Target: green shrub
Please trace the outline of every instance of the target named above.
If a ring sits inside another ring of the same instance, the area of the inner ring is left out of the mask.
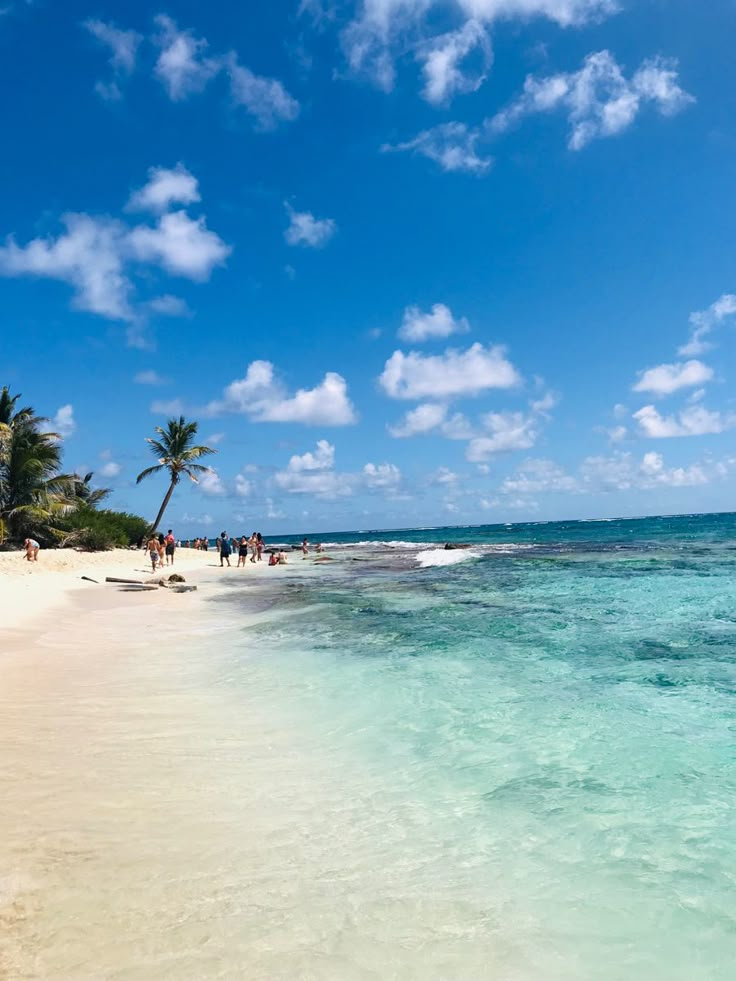
[[[92,551],[100,551],[137,544],[147,531],[147,523],[144,519],[132,514],[107,510],[96,510],[91,507],[82,505],[67,516],[60,523],[64,533],[62,544],[73,546]]]

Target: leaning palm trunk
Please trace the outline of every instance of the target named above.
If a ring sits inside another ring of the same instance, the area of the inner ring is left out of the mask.
[[[177,481],[175,478],[171,483],[162,503],[158,513],[154,521],[151,526],[151,531],[155,531],[157,530],[172,496]]]

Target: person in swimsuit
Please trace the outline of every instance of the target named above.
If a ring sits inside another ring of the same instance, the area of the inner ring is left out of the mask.
[[[165,548],[166,564],[173,566],[174,564],[174,557],[176,545],[176,541],[174,537],[171,529],[169,529],[165,538]]]
[[[31,538],[27,538],[24,542],[25,554],[25,559],[30,562],[38,562],[38,554],[40,547],[39,543],[35,540]]]
[[[221,568],[226,561],[228,567],[230,567],[230,560],[231,548],[230,541],[227,536],[226,532],[222,531],[219,541],[220,562]]]
[[[152,533],[148,540],[146,547],[148,552],[152,567],[152,572],[155,573],[157,565],[159,561],[159,542],[157,537]]]
[[[248,541],[245,536],[242,536],[239,541],[238,550],[238,561],[237,566],[245,567],[245,563],[248,555]]]
[[[307,538],[304,538],[302,544],[301,549],[304,557],[308,556],[308,547],[309,543]]]
[[[265,544],[262,536],[259,531],[256,535],[256,539],[257,559],[259,562],[262,561],[263,552],[265,547]]]

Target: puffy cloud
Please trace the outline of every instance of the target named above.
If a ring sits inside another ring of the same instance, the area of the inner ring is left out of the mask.
[[[679,355],[685,357],[697,356],[710,349],[711,345],[708,341],[704,340],[713,330],[717,326],[736,313],[736,295],[730,294],[724,294],[706,310],[692,313],[690,317],[691,333],[690,340],[677,351]]]
[[[20,247],[11,235],[0,249],[0,276],[32,276],[65,282],[74,288],[73,305],[78,309],[140,326],[147,312],[181,315],[189,312],[182,300],[166,295],[136,306],[130,302],[134,292],[130,269],[137,264],[159,266],[171,273],[197,281],[207,279],[213,268],[223,262],[231,250],[217,234],[207,229],[204,217],[192,219],[183,210],[162,214],[153,227],[143,224],[131,227],[116,219],[72,212],[61,217],[64,231],[55,237],[37,238]],[[156,171],[151,171],[153,181],[138,193],[145,194],[157,183]],[[128,342],[142,346],[138,334],[131,329]],[[157,201],[162,202],[174,192],[163,192],[159,186]],[[185,193],[180,186],[179,196]]]
[[[174,101],[180,101],[195,93],[202,91],[210,80],[217,74],[221,67],[220,60],[205,56],[209,45],[205,39],[195,37],[191,31],[180,30],[174,20],[168,16],[161,14],[154,18],[159,30],[153,41],[161,50],[154,70],[155,74],[163,84],[170,98]]]
[[[334,446],[325,440],[319,440],[314,451],[292,456],[285,470],[277,472],[274,479],[278,487],[289,493],[298,494],[311,494],[317,497],[329,499],[352,494],[355,478],[350,474],[339,474],[334,471]]]
[[[644,455],[641,461],[637,462],[630,453],[617,453],[610,457],[595,456],[585,459],[580,469],[582,482],[585,490],[593,492],[602,491],[623,491],[635,488],[647,490],[664,487],[687,487],[698,486],[709,483],[711,478],[702,465],[694,464],[685,468],[681,467],[671,468],[666,467],[662,456],[654,451]]]
[[[337,230],[336,222],[332,219],[317,219],[311,212],[296,212],[287,202],[285,206],[291,223],[283,234],[288,244],[293,246],[302,245],[317,248],[324,246],[333,237]]]
[[[112,319],[131,320],[133,316],[129,301],[132,285],[124,273],[124,262],[126,255],[126,229],[121,223],[107,218],[97,218],[84,214],[70,213],[61,218],[66,230],[56,238],[36,238],[21,248],[11,236],[0,250],[0,276],[32,276],[59,280],[67,283],[75,289],[74,306],[78,309],[98,314]]]
[[[465,351],[449,349],[441,355],[427,356],[413,351],[406,354],[398,350],[389,358],[379,379],[379,383],[388,396],[399,399],[446,398],[475,395],[490,389],[507,389],[518,385],[521,379],[515,368],[506,358],[504,348],[499,346],[485,347],[478,342]]]
[[[179,297],[169,294],[165,294],[155,297],[146,304],[146,308],[152,313],[162,316],[173,317],[192,317],[192,312],[187,303]]]
[[[145,186],[132,193],[125,210],[136,211],[152,211],[158,213],[165,211],[174,203],[187,205],[201,201],[197,179],[180,162],[175,168],[153,167],[148,170],[149,179]]]
[[[662,364],[640,373],[640,377],[637,383],[633,386],[633,390],[639,392],[646,392],[662,396],[671,394],[679,389],[698,386],[711,380],[714,374],[713,370],[702,362],[697,360],[692,360],[682,363]]]
[[[233,103],[254,117],[258,128],[265,130],[273,129],[280,121],[292,121],[297,118],[300,108],[298,101],[291,96],[280,81],[256,75],[248,68],[239,64],[235,55],[231,53],[227,57],[224,64],[230,81],[230,90]]]
[[[695,100],[677,84],[676,63],[659,58],[649,59],[628,80],[610,52],[604,50],[587,56],[580,71],[542,78],[527,77],[522,95],[506,109],[495,116],[489,123],[491,131],[502,132],[527,115],[563,109],[567,112],[570,127],[569,148],[579,151],[594,139],[616,135],[630,126],[646,103],[652,104],[662,115],[672,116]]]
[[[396,465],[389,463],[375,464],[371,463],[367,463],[364,467],[362,472],[366,485],[370,488],[386,489],[391,490],[397,488],[401,481],[401,471]]]
[[[447,414],[447,407],[443,405],[434,403],[423,403],[406,413],[402,421],[396,425],[388,427],[391,435],[397,438],[405,438],[428,433],[436,429],[445,421]]]
[[[253,482],[247,478],[242,474],[237,474],[235,478],[235,493],[241,497],[247,497],[253,492]]]
[[[398,332],[399,338],[409,342],[419,342],[430,339],[447,337],[454,334],[467,333],[470,329],[467,319],[463,317],[455,319],[449,307],[441,303],[435,303],[429,312],[423,312],[416,306],[410,306],[405,309],[402,324]]]
[[[102,477],[109,478],[114,478],[118,476],[122,469],[121,465],[111,459],[100,468],[99,472]]]
[[[720,411],[711,411],[702,406],[695,404],[687,407],[676,415],[662,416],[653,405],[646,405],[632,416],[638,422],[640,431],[645,436],[651,438],[667,438],[704,435],[721,433],[736,426],[736,414],[723,415]]]
[[[531,448],[535,443],[538,436],[538,427],[536,417],[520,412],[493,412],[481,417],[486,434],[476,436],[469,441],[466,453],[468,461],[478,463],[484,462],[496,454]]]
[[[456,93],[476,92],[485,79],[492,60],[492,50],[489,36],[484,26],[478,20],[470,19],[457,30],[435,37],[419,46],[417,57],[423,64],[422,70],[425,78],[424,99],[436,105],[446,104]],[[480,63],[473,73],[463,69],[463,64],[468,57],[477,52]]]
[[[159,264],[170,273],[199,281],[208,279],[214,267],[223,264],[232,250],[218,235],[207,228],[204,216],[193,220],[184,210],[162,214],[154,227],[140,225],[129,231],[128,240],[135,258],[141,261]]]
[[[330,470],[334,468],[335,456],[335,450],[334,446],[324,439],[317,442],[315,451],[292,456],[289,462],[288,468],[290,472],[296,472]]]
[[[477,146],[482,134],[479,129],[469,127],[463,123],[454,121],[439,125],[421,132],[413,139],[394,145],[385,143],[381,148],[381,152],[410,152],[424,156],[436,163],[444,172],[462,172],[478,175],[486,174],[494,161],[491,157],[479,155]]]
[[[533,494],[547,492],[576,493],[579,489],[578,482],[574,477],[570,476],[558,465],[551,460],[543,459],[529,459],[520,466],[514,475],[507,477],[503,482],[499,491],[504,494]]]
[[[451,486],[455,485],[459,479],[457,474],[444,466],[440,466],[430,479],[431,483],[440,485]]]
[[[292,396],[288,395],[282,383],[276,378],[273,363],[266,361],[255,361],[250,364],[243,379],[236,380],[226,387],[221,399],[210,403],[205,410],[206,414],[216,415],[226,411],[244,413],[257,422],[294,422],[309,425],[348,425],[357,421],[357,414],[348,396],[347,385],[343,377],[334,372],[327,372],[322,382],[313,389],[300,389]]]
[[[73,412],[73,406],[69,403],[59,408],[52,420],[53,431],[63,438],[68,438],[75,432],[77,427]]]
[[[225,496],[226,490],[221,478],[218,473],[214,468],[208,468],[206,471],[197,477],[197,481],[200,491],[208,496]]]

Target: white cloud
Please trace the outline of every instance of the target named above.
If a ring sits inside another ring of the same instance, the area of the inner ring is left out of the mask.
[[[131,302],[134,291],[131,275],[132,267],[142,263],[161,267],[170,273],[196,280],[206,280],[214,267],[224,262],[231,250],[217,234],[207,229],[204,217],[192,219],[183,210],[161,215],[154,227],[142,224],[131,227],[116,219],[79,213],[65,214],[61,220],[65,230],[55,237],[37,238],[20,247],[11,235],[0,249],[0,276],[32,276],[65,282],[74,288],[73,305],[78,309],[135,325],[138,332],[147,312],[181,315],[188,311],[182,300],[166,295],[135,306]],[[131,344],[140,343],[139,333],[131,331],[128,338]]]
[[[286,202],[285,207],[291,222],[284,233],[285,239],[289,245],[295,246],[300,245],[319,248],[327,244],[337,231],[336,222],[332,219],[317,219],[311,212],[297,212]]]
[[[217,471],[213,468],[209,468],[203,473],[197,476],[197,481],[200,491],[208,496],[224,496],[227,491]]]
[[[179,416],[185,414],[186,408],[182,400],[177,398],[167,400],[157,400],[152,403],[150,409],[151,413],[171,416]]]
[[[154,19],[160,31],[154,38],[154,42],[161,50],[154,70],[155,74],[164,85],[172,101],[180,101],[195,93],[202,91],[210,80],[217,74],[221,67],[220,60],[205,56],[209,43],[204,39],[195,37],[189,30],[179,30],[174,20],[166,15],[161,14]]]
[[[667,468],[661,454],[650,452],[645,454],[639,463],[628,453],[617,453],[610,457],[590,457],[583,461],[580,469],[582,484],[586,491],[597,492],[625,491],[634,488],[648,490],[664,487],[689,487],[707,484],[711,478],[702,465],[694,464],[688,467]]]
[[[233,102],[254,117],[259,128],[265,130],[274,128],[279,121],[292,121],[297,118],[300,108],[298,101],[291,96],[280,81],[256,75],[248,68],[239,64],[235,55],[231,52],[225,59],[225,66],[230,82],[230,91]]]
[[[535,445],[538,435],[538,425],[534,416],[518,412],[492,412],[482,416],[482,423],[487,434],[476,436],[469,441],[466,452],[467,461],[478,463],[487,461],[492,455],[530,448]]]
[[[389,463],[376,464],[368,463],[364,467],[362,472],[366,484],[369,488],[393,490],[397,488],[401,481],[401,471],[396,465]]]
[[[247,497],[253,492],[253,482],[245,477],[243,474],[237,474],[235,478],[235,493],[241,497]]]
[[[307,471],[315,471],[330,470],[334,468],[335,454],[334,446],[324,439],[317,442],[315,452],[307,452],[301,455],[293,455],[289,461],[288,470],[297,473]]]
[[[355,478],[350,474],[339,474],[334,471],[334,446],[325,440],[321,440],[317,443],[315,451],[292,456],[285,470],[277,472],[274,479],[278,487],[289,493],[298,494],[311,494],[320,498],[331,499],[352,494]]]
[[[209,445],[216,446],[220,444],[225,438],[226,434],[222,432],[211,433],[205,440],[205,445]]]
[[[424,99],[436,105],[442,105],[450,101],[455,94],[477,91],[484,81],[492,61],[492,52],[490,38],[484,26],[478,20],[470,19],[458,29],[433,38],[419,46],[417,57],[423,64],[422,70],[425,78]],[[463,64],[468,57],[477,52],[480,63],[473,72],[464,69]]]
[[[481,134],[478,129],[469,127],[464,123],[452,121],[421,132],[413,139],[395,145],[385,144],[381,146],[381,152],[412,152],[426,157],[439,165],[444,172],[462,172],[480,175],[487,173],[493,162],[493,157],[479,155],[477,147]]]
[[[438,95],[445,90],[447,97],[454,91],[465,91],[464,83],[456,77],[466,53],[461,52],[470,44],[473,33],[483,30],[483,24],[490,24],[499,19],[528,19],[535,16],[546,17],[564,27],[577,25],[617,10],[616,0],[456,0],[463,21],[453,42],[446,35],[432,36],[428,23],[439,20],[447,5],[445,0],[362,0],[358,6],[356,16],[343,32],[342,43],[350,69],[357,74],[365,75],[386,93],[393,89],[396,75],[395,60],[398,55],[412,48],[435,44],[440,50],[450,48],[444,59],[438,58],[430,74],[425,71],[427,86],[424,93]],[[470,23],[477,25],[473,28],[466,27]]]
[[[4,247],[0,247],[0,275],[11,276],[26,275],[60,280],[73,286],[75,290],[74,307],[113,319],[128,320],[133,319],[128,297],[132,287],[124,273],[125,229],[119,222],[105,218],[95,218],[88,215],[70,213],[61,218],[66,230],[56,238],[35,238],[24,247],[18,246],[12,237],[8,238]]]
[[[429,312],[422,312],[418,306],[410,306],[405,309],[402,324],[398,332],[399,338],[409,342],[419,342],[430,339],[447,337],[451,335],[469,332],[470,326],[466,318],[462,317],[456,319],[449,307],[441,303],[435,303]]]
[[[706,310],[695,312],[690,316],[691,332],[690,340],[677,351],[679,355],[685,357],[697,356],[709,350],[712,345],[704,339],[722,322],[736,313],[736,295],[730,294],[724,294]]]
[[[663,115],[672,116],[695,100],[678,85],[675,63],[659,58],[646,60],[630,79],[626,78],[612,54],[605,50],[587,56],[580,71],[572,73],[563,73],[543,78],[527,77],[522,95],[506,109],[495,116],[489,123],[491,131],[502,132],[525,116],[562,109],[567,112],[570,128],[569,147],[573,150],[580,150],[593,140],[618,134],[631,125],[645,104],[649,103]]]
[[[736,426],[736,414],[724,415],[718,411],[711,411],[700,405],[695,404],[687,407],[676,415],[662,416],[653,405],[647,405],[632,415],[638,423],[641,433],[648,438],[668,438],[714,434],[721,433]]]
[[[244,378],[232,382],[224,391],[221,399],[210,403],[205,410],[206,414],[215,415],[226,411],[244,413],[257,422],[294,422],[309,425],[348,425],[357,421],[357,415],[348,395],[347,385],[343,377],[334,372],[327,372],[322,382],[313,389],[300,389],[293,396],[289,396],[281,382],[276,378],[273,363],[265,361],[255,361],[249,365]]]
[[[401,422],[388,428],[391,435],[397,438],[406,438],[421,434],[425,434],[434,430],[445,421],[447,413],[447,406],[433,403],[423,403],[406,413]]]
[[[125,210],[134,211],[152,211],[156,213],[164,212],[174,203],[187,205],[201,201],[198,186],[198,181],[183,164],[179,163],[172,169],[161,167],[151,167],[148,172],[149,179],[145,186],[132,193]]]
[[[69,403],[59,408],[52,420],[53,431],[63,438],[69,438],[76,430],[76,424],[73,412],[73,406]]]
[[[633,390],[639,392],[646,392],[661,396],[668,395],[683,388],[694,387],[701,385],[711,380],[714,374],[713,370],[702,362],[697,360],[691,360],[683,363],[662,364],[640,373],[640,377],[637,383],[633,386]]]
[[[169,294],[164,294],[149,300],[145,307],[153,313],[161,316],[176,317],[190,317],[193,315],[187,303],[179,297]]]
[[[447,467],[441,465],[430,479],[430,482],[439,485],[454,486],[458,481],[458,475]]]
[[[604,431],[608,437],[611,444],[616,444],[624,441],[628,435],[628,431],[626,426],[620,425]]]
[[[113,80],[106,82],[98,81],[94,87],[101,97],[111,100],[115,100],[121,97],[120,88],[117,81],[120,77],[129,75],[134,72],[138,48],[143,39],[141,35],[133,30],[121,30],[112,23],[108,23],[92,18],[83,22],[83,27],[102,44],[108,48],[110,52],[109,62],[114,74]]]
[[[500,488],[501,493],[518,495],[523,494],[536,494],[546,492],[575,493],[579,490],[578,483],[574,477],[570,476],[558,465],[551,460],[543,459],[529,459],[520,466],[515,474],[505,479]]]
[[[389,358],[379,379],[379,383],[388,396],[399,399],[446,398],[460,396],[471,396],[490,389],[507,389],[518,385],[521,379],[515,368],[506,358],[504,348],[499,346],[485,348],[481,343],[475,343],[464,352],[449,348],[442,355],[426,356],[413,351],[406,354],[398,350]]]
[[[133,381],[137,384],[157,386],[160,386],[168,383],[168,379],[162,376],[156,371],[152,369],[139,372],[134,376]]]
[[[161,264],[169,273],[200,281],[208,279],[214,267],[223,264],[232,250],[217,234],[207,229],[204,216],[193,220],[182,210],[161,215],[155,227],[137,226],[130,231],[128,239],[134,255],[140,261]]]
[[[114,478],[118,476],[122,469],[121,465],[116,462],[111,460],[103,465],[99,470],[100,475],[106,478]]]

